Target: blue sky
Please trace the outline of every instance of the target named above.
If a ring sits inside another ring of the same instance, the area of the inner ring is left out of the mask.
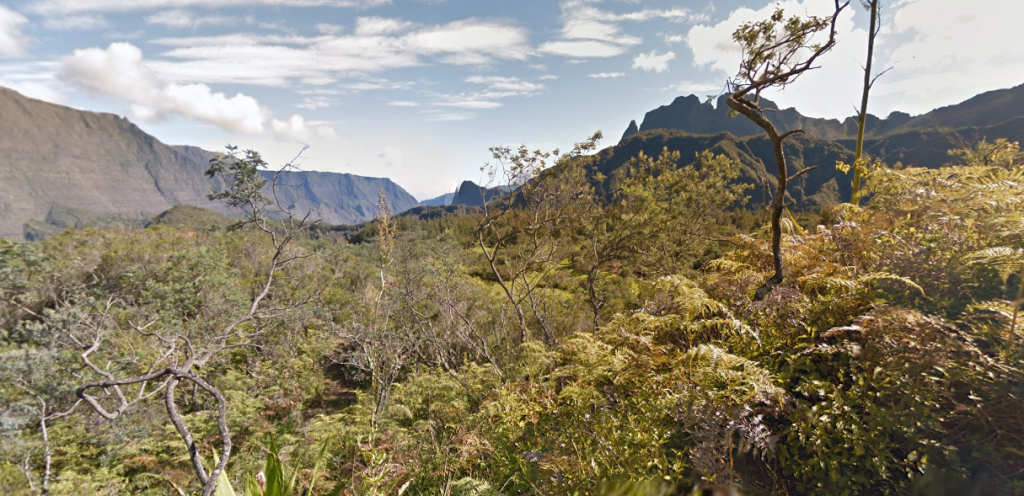
[[[597,130],[605,131],[605,145],[615,144],[628,122],[680,95],[718,93],[739,59],[729,36],[739,23],[766,17],[777,5],[792,13],[821,14],[832,8],[832,0],[561,0],[0,0],[0,84],[34,97],[81,108],[125,115],[164,142],[218,149],[229,143],[262,151],[273,163],[285,162],[305,143],[311,145],[301,165],[307,169],[390,177],[420,200],[448,192],[464,179],[480,179],[490,146],[523,144],[542,148],[567,147]],[[894,68],[876,86],[871,112],[883,116],[896,109],[916,114],[964,100],[980,92],[1024,84],[1024,53],[1015,37],[1024,7],[1020,0],[886,0],[877,65]],[[767,96],[812,116],[841,118],[853,114],[859,90],[868,16],[855,0],[840,22],[840,46],[822,62],[822,68],[781,93]]]

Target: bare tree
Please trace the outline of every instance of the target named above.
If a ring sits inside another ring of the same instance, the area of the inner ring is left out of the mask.
[[[125,322],[121,299],[115,295],[100,299],[67,288],[52,296],[53,306],[39,313],[23,307],[51,330],[55,344],[64,349],[75,350],[80,362],[82,384],[76,390],[78,401],[68,410],[56,412],[40,397],[40,425],[46,445],[46,422],[70,414],[81,402],[106,420],[116,420],[142,401],[161,396],[167,416],[185,443],[196,475],[203,487],[202,496],[212,495],[231,455],[232,445],[227,416],[229,404],[220,389],[202,376],[202,370],[225,350],[253,345],[254,340],[267,330],[269,320],[289,313],[310,300],[267,303],[276,287],[282,270],[297,261],[313,256],[294,245],[295,237],[314,224],[307,214],[299,218],[283,207],[278,199],[278,180],[282,173],[294,169],[301,153],[267,180],[264,171],[267,165],[256,151],[240,152],[234,147],[228,147],[228,152],[212,160],[208,175],[226,177],[230,185],[226,191],[209,195],[212,199],[221,200],[238,209],[245,216],[231,227],[235,230],[252,227],[268,241],[271,254],[266,265],[257,269],[257,282],[244,307],[233,317],[227,316],[221,324],[211,322],[182,327],[166,326],[158,317],[141,324],[130,318]],[[221,446],[218,462],[208,471],[193,434],[180,411],[176,395],[183,384],[191,384],[193,395],[200,390],[216,400],[217,425]],[[133,341],[144,342],[146,346],[134,346]]]
[[[380,190],[375,221],[378,260],[372,280],[366,279],[362,310],[352,322],[339,328],[338,335],[345,343],[335,356],[331,357],[334,363],[353,368],[369,375],[374,403],[371,421],[375,427],[384,412],[395,382],[412,357],[416,355],[421,344],[419,339],[401,318],[398,301],[393,297],[398,283],[394,279],[396,223],[393,212],[385,192]]]
[[[20,453],[15,448],[4,454],[7,459],[21,459],[19,464],[31,489],[44,495],[48,494],[53,471],[53,453],[49,435],[49,428],[54,421],[64,418],[74,413],[81,401],[74,398],[73,389],[68,387],[69,375],[52,372],[54,368],[64,368],[64,356],[31,343],[23,343],[19,348],[0,353],[0,423],[6,428],[35,426],[39,433],[41,443],[42,471],[40,483],[37,489],[33,460],[36,456],[36,450],[27,445],[28,450]],[[35,313],[28,309],[29,315]]]
[[[520,341],[530,339],[528,316],[524,309],[527,305],[541,329],[544,341],[553,345],[557,336],[546,318],[545,301],[539,290],[547,278],[572,253],[573,241],[559,236],[568,234],[573,223],[583,214],[592,192],[584,162],[586,155],[595,150],[601,135],[599,131],[588,140],[577,144],[570,153],[529,151],[524,145],[516,150],[500,147],[490,149],[496,162],[492,167],[491,175],[501,181],[510,194],[483,205],[485,211],[477,230],[478,242],[491,270],[516,314],[520,329]],[[548,162],[552,158],[557,166],[547,170]]]
[[[815,69],[817,60],[834,47],[837,41],[836,25],[839,15],[849,4],[834,0],[835,6],[832,16],[803,18],[796,16],[785,18],[783,9],[777,9],[769,19],[745,24],[734,32],[733,38],[741,46],[743,54],[738,74],[728,82],[729,94],[726,102],[733,111],[743,115],[763,129],[772,143],[777,170],[777,187],[771,206],[771,223],[774,275],[757,290],[757,298],[762,298],[774,287],[783,282],[784,272],[781,244],[781,216],[790,205],[786,199],[788,182],[816,168],[809,167],[789,175],[783,144],[786,139],[804,131],[798,128],[781,133],[765,114],[773,110],[760,107],[760,93],[771,88],[783,89],[809,70]],[[815,41],[823,33],[827,33],[827,40]]]
[[[57,420],[72,414],[81,402],[76,402],[70,407],[64,410],[54,411],[53,407],[49,402],[47,398],[33,390],[29,384],[22,379],[16,386],[22,389],[39,403],[38,412],[38,423],[43,445],[44,471],[41,483],[40,494],[45,495],[49,493],[49,484],[52,473],[52,453],[48,431],[48,424],[53,421]]]
[[[879,77],[886,73],[889,69],[883,71],[876,75],[872,74],[875,41],[881,29],[880,17],[881,11],[881,0],[861,0],[862,5],[870,12],[870,22],[868,34],[868,43],[866,61],[864,68],[864,79],[860,109],[858,115],[858,132],[855,150],[855,157],[853,166],[852,195],[851,203],[858,204],[860,199],[864,168],[863,151],[869,96],[870,91]]]

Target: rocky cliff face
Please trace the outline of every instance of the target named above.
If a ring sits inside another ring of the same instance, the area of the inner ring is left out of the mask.
[[[419,202],[402,188],[387,178],[371,178],[338,173],[300,171],[302,172],[283,172],[278,179],[278,195],[284,207],[294,212],[312,212],[312,216],[331,224],[357,224],[374,218],[376,214],[379,192],[383,190],[394,212],[398,213],[419,206]],[[269,171],[264,173],[268,180],[272,179],[273,173]]]
[[[81,111],[28,98],[0,86],[0,238],[23,239],[29,221],[44,221],[55,207],[137,219],[157,214],[177,205],[193,205],[224,213],[233,213],[221,204],[209,201],[206,196],[212,191],[221,191],[226,186],[222,181],[209,179],[205,175],[211,153],[195,147],[178,147],[165,145],[124,118],[115,115]],[[385,188],[396,212],[416,206],[416,200],[390,180],[364,178],[343,174],[301,172],[287,178],[292,187],[287,200],[298,208],[316,210],[329,223],[361,222],[372,218],[379,188]]]
[[[725,95],[720,97],[715,105],[702,101],[694,95],[676,98],[670,105],[660,107],[647,113],[638,131],[659,129],[678,130],[696,134],[712,134],[727,132],[739,137],[763,134],[763,130],[745,118],[730,117]],[[822,119],[803,116],[795,108],[780,109],[773,101],[761,98],[762,107],[777,110],[766,115],[781,131],[799,128],[805,130],[808,135],[824,139],[840,139],[857,135],[857,120],[851,117],[841,121],[834,119]],[[910,115],[896,112],[885,119],[869,116],[867,127],[869,134],[882,134],[900,126],[910,120]]]
[[[597,156],[596,167],[608,178],[640,152],[656,157],[665,148],[681,151],[680,167],[692,163],[696,153],[707,150],[728,155],[743,164],[739,180],[752,186],[749,193],[751,206],[763,205],[768,201],[776,180],[773,150],[762,129],[742,117],[730,118],[724,96],[713,106],[692,96],[678,98],[671,104],[648,112],[638,132],[632,132],[633,122],[617,145],[601,151]],[[895,111],[883,120],[869,115],[866,131],[865,152],[891,165],[900,162],[908,166],[940,167],[951,161],[947,152],[966,143],[1004,138],[1014,141],[1024,140],[1024,85],[1013,88],[988,92],[956,105],[941,108],[917,117]],[[814,166],[818,167],[790,184],[789,193],[800,209],[849,199],[851,177],[834,169],[835,161],[852,162],[858,122],[852,117],[843,121],[809,118],[790,108],[766,115],[782,130],[801,128],[807,132],[787,140],[786,151],[791,169],[795,171]],[[762,99],[763,107],[777,108],[772,102]]]
[[[626,130],[623,134],[622,139],[621,137],[620,142],[625,140],[640,131],[637,124],[635,120],[631,120]]]
[[[452,205],[475,206],[481,206],[493,199],[503,196],[503,192],[501,188],[487,188],[467,180],[462,183],[456,192],[450,204]]]
[[[866,135],[872,139],[917,130],[943,127],[947,128],[988,127],[1024,116],[1024,85],[984,93],[959,104],[941,108],[914,118],[905,112],[894,112],[884,119],[869,114],[866,124]],[[719,97],[715,105],[702,101],[695,95],[676,98],[671,104],[648,112],[638,131],[661,129],[683,131],[694,134],[712,134],[727,132],[739,137],[753,136],[763,134],[763,130],[745,118],[730,118],[725,96]],[[851,116],[843,120],[813,118],[802,115],[794,108],[780,109],[773,101],[761,99],[762,107],[777,110],[766,115],[780,130],[803,129],[807,135],[820,139],[841,140],[855,137],[857,132],[857,119]],[[622,140],[632,135],[635,122],[631,122]]]

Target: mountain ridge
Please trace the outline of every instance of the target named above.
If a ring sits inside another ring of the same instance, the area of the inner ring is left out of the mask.
[[[941,107],[917,116],[898,111],[891,112],[885,119],[871,114],[867,116],[865,133],[868,138],[880,138],[919,129],[942,127],[955,128],[992,126],[1024,115],[1024,84],[1013,87],[984,92],[959,103]],[[670,104],[648,111],[637,130],[641,132],[656,129],[672,129],[698,134],[712,134],[726,131],[738,137],[762,134],[763,130],[748,120],[740,117],[731,117],[725,95],[719,96],[715,105],[692,94],[675,98]],[[765,116],[783,131],[801,128],[809,135],[819,138],[835,140],[855,137],[857,132],[857,118],[852,116],[841,120],[805,116],[794,108],[781,108],[771,100],[762,97],[761,107],[774,110]],[[623,136],[623,140],[634,134],[635,121],[631,121]]]
[[[716,107],[691,95],[675,98],[671,104],[647,112],[639,128],[633,120],[618,143],[599,152],[594,166],[610,181],[616,171],[641,152],[649,156],[659,156],[665,147],[682,152],[678,166],[693,164],[695,153],[707,149],[730,156],[741,163],[740,181],[752,186],[749,206],[766,204],[776,180],[773,150],[762,129],[743,117],[730,118],[724,97],[720,97]],[[986,139],[1024,140],[1024,84],[1015,87],[982,93],[960,103],[939,108],[918,116],[893,111],[885,120],[869,115],[864,147],[866,154],[889,164],[901,163],[910,166],[940,167],[950,162],[949,151]],[[844,120],[810,118],[791,108],[766,113],[781,131],[802,128],[807,132],[788,139],[785,148],[791,171],[817,167],[791,184],[788,193],[800,209],[849,200],[851,177],[835,169],[836,161],[852,162],[856,139],[857,121],[851,117]],[[778,109],[773,101],[761,99],[766,108]]]
[[[234,214],[228,206],[208,200],[208,193],[225,190],[226,184],[221,178],[210,179],[204,175],[214,153],[192,146],[164,144],[125,118],[114,114],[84,111],[26,97],[11,89],[0,87],[0,186],[0,238],[24,239],[30,222],[43,222],[54,208],[141,219],[163,212],[176,205],[191,205],[221,213]],[[402,188],[387,178],[370,178],[336,173],[303,171],[287,175],[293,194],[287,197],[288,206],[316,211],[327,223],[358,223],[372,218],[379,189],[384,188],[396,212],[417,206],[418,202]]]

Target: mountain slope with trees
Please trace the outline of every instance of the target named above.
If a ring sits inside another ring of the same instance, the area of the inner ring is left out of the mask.
[[[750,201],[752,205],[763,205],[771,196],[759,190],[776,184],[772,150],[759,127],[741,117],[730,117],[724,95],[714,107],[692,95],[678,98],[670,105],[648,112],[638,132],[632,123],[618,144],[600,152],[597,167],[603,175],[611,177],[613,172],[641,151],[650,156],[657,156],[664,147],[682,152],[680,165],[692,163],[695,154],[701,150],[712,149],[738,160],[743,166],[739,180],[754,187]],[[885,163],[912,166],[941,167],[949,162],[948,152],[986,140],[1006,139],[1011,142],[1024,140],[1024,84],[1017,87],[985,93],[959,104],[941,108],[917,117],[895,112],[884,120],[868,115],[864,149],[868,155]],[[791,108],[764,114],[783,131],[802,127],[807,133],[793,138],[785,146],[795,170],[818,166],[792,185],[788,192],[799,205],[809,207],[849,200],[851,195],[851,174],[835,170],[836,162],[852,163],[858,121],[852,117],[844,121],[808,118]],[[762,107],[769,109],[778,109],[773,102],[762,98]]]
[[[421,206],[398,216],[380,191],[372,223],[345,227],[310,224],[308,212],[275,192],[288,173],[269,175],[258,151],[230,149],[210,164],[207,175],[226,186],[213,197],[238,211],[233,219],[193,207],[174,207],[149,225],[68,230],[41,242],[0,241],[0,489],[13,496],[99,494],[238,496],[528,495],[635,496],[708,494],[885,496],[1024,495],[1024,167],[1024,152],[1017,141],[981,139],[940,156],[911,145],[940,141],[943,131],[925,127],[871,138],[876,149],[934,161],[905,166],[853,159],[844,144],[779,128],[758,93],[784,87],[814,67],[836,42],[837,21],[849,3],[837,0],[829,17],[786,16],[780,6],[769,18],[743,24],[733,35],[743,56],[726,104],[764,132],[748,136],[645,129],[598,153],[600,131],[564,152],[496,146],[486,176],[505,181],[489,191],[476,187],[480,205]],[[840,188],[839,181],[864,193],[847,203],[819,201],[812,192]],[[860,156],[872,71],[867,63],[856,149]],[[758,187],[770,195],[770,209],[737,209]],[[856,170],[858,180],[816,175],[830,159],[836,171]],[[1016,118],[959,129],[1012,131]],[[52,212],[55,221],[73,222],[80,212]],[[874,24],[880,3],[867,0]]]
[[[877,139],[914,130],[939,128],[950,130],[991,126],[1024,117],[1024,84],[1012,88],[989,91],[957,104],[939,108],[917,117],[897,110],[884,119],[868,114],[866,122],[866,136]],[[760,128],[745,119],[731,117],[725,95],[718,97],[714,105],[694,95],[678,97],[669,105],[647,112],[638,130],[671,129],[697,134],[714,134],[725,132],[741,137],[761,134]],[[766,115],[782,132],[802,127],[808,135],[823,139],[835,140],[855,137],[857,133],[857,120],[854,116],[843,120],[806,117],[794,108],[780,109],[777,104],[763,97],[760,102],[763,108],[776,110]],[[635,122],[630,124],[623,138],[630,136]]]
[[[87,212],[79,218],[97,216],[111,222],[118,218],[134,221],[165,211],[175,205],[192,205],[227,213],[234,213],[206,197],[211,192],[224,191],[223,181],[209,181],[204,174],[214,153],[194,147],[165,145],[124,118],[109,114],[81,111],[28,98],[0,86],[0,237],[13,239],[70,226],[49,224],[47,219],[68,211]],[[414,198],[390,180],[331,173],[289,172],[285,194],[289,205],[312,210],[329,223],[357,223],[372,219],[378,191],[383,188],[392,200],[396,210],[403,210],[418,205]]]
[[[315,494],[432,494],[617,494],[610,481],[633,480],[637,494],[686,494],[694,486],[742,489],[740,494],[949,494],[1019,494],[1024,480],[1020,304],[1024,261],[1021,234],[1024,156],[1015,145],[964,151],[946,168],[873,168],[866,176],[867,202],[817,211],[802,229],[791,224],[781,237],[788,277],[761,300],[754,291],[772,271],[770,236],[762,218],[725,210],[744,193],[731,182],[743,167],[728,156],[707,151],[682,169],[675,153],[632,160],[611,198],[591,187],[592,140],[545,171],[537,169],[540,157],[508,151],[509,170],[535,177],[517,194],[454,216],[441,211],[391,218],[384,212],[346,243],[307,225],[252,216],[240,230],[224,229],[228,219],[180,206],[146,228],[97,228],[69,231],[39,243],[0,243],[0,486],[13,495],[34,494],[44,482],[50,494],[198,494],[204,488],[232,486],[257,496],[256,473],[298,482],[293,496],[308,488]],[[255,168],[238,167],[235,178],[259,177]],[[283,476],[265,468],[284,462]]]

